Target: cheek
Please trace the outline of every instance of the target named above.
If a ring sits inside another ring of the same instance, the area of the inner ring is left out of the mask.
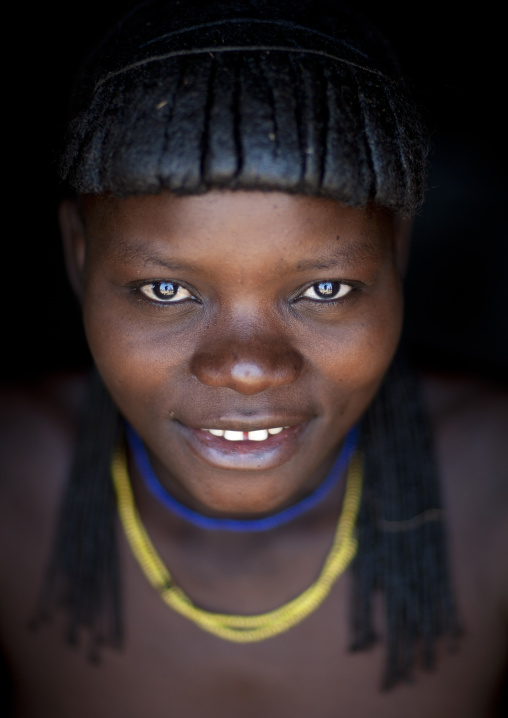
[[[112,301],[104,302],[96,295],[96,299],[84,303],[84,325],[91,353],[95,363],[108,389],[121,412],[128,415],[133,411],[144,413],[157,413],[157,406],[167,405],[169,395],[187,355],[192,349],[189,345],[189,333],[176,331],[171,332],[159,322],[147,321],[134,321],[131,313],[125,309],[125,304]]]
[[[350,355],[352,363],[360,374],[376,376],[383,375],[390,364],[399,342],[402,326],[402,301],[400,293],[394,291],[387,301],[381,302],[376,306],[375,311],[364,313],[354,334],[351,338],[351,346]]]
[[[311,332],[304,342],[313,348],[312,354],[307,352],[308,363],[314,370],[314,374],[320,377],[319,385],[323,400],[327,401],[332,411],[342,414],[350,412],[359,417],[373,398],[392,360],[399,342],[402,325],[403,308],[401,291],[398,280],[394,279],[385,292],[364,303],[361,311],[354,312],[350,321],[339,322],[327,326],[325,332]]]

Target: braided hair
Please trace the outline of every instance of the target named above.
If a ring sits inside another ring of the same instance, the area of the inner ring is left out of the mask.
[[[335,199],[348,206],[363,207],[373,203],[405,217],[414,214],[424,199],[427,137],[387,42],[365,19],[329,0],[222,0],[212,3],[201,0],[148,0],[124,17],[83,64],[73,94],[71,119],[60,166],[62,178],[79,194],[110,194],[121,197],[170,191],[180,195],[203,193],[211,189],[274,190]],[[424,665],[431,667],[437,637],[457,634],[457,617],[450,585],[439,489],[429,428],[419,399],[416,378],[400,356],[389,370],[380,392],[362,419],[362,443],[366,458],[365,488],[358,524],[359,550],[352,569],[351,649],[360,650],[373,644],[372,598],[381,589],[386,597],[387,639],[386,688],[409,676],[416,661],[416,647],[422,645]],[[74,463],[63,500],[49,569],[38,612],[40,620],[59,599],[69,614],[69,641],[75,641],[81,627],[89,630],[92,659],[97,659],[100,643],[122,644],[120,573],[115,530],[115,502],[109,472],[111,454],[118,437],[118,413],[99,376],[94,374]]]

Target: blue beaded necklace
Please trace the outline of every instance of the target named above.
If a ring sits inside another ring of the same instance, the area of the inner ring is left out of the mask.
[[[347,434],[342,448],[325,480],[310,494],[295,504],[272,515],[257,519],[239,519],[207,517],[187,507],[170,494],[161,484],[152,468],[148,455],[141,439],[130,425],[126,423],[126,429],[127,441],[145,485],[156,499],[178,516],[200,528],[211,530],[218,530],[236,532],[260,532],[275,528],[288,522],[310,510],[323,500],[331,491],[343,473],[357,447],[359,434],[358,427],[354,426]]]

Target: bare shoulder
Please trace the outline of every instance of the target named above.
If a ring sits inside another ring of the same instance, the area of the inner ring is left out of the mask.
[[[428,408],[435,436],[438,463],[441,471],[444,499],[449,517],[451,537],[459,563],[465,567],[468,561],[470,572],[482,573],[485,589],[491,586],[493,592],[503,605],[502,609],[508,624],[508,574],[504,547],[508,546],[508,388],[477,378],[427,374],[422,377],[424,400]]]
[[[456,375],[445,373],[431,373],[427,372],[420,375],[422,382],[425,400],[429,410],[434,417],[441,422],[452,421],[471,426],[477,423],[485,426],[485,420],[491,429],[506,429],[508,418],[508,386],[491,382],[483,378],[470,375]]]
[[[0,482],[0,525],[11,532],[17,527],[20,532],[27,523],[38,522],[47,511],[52,512],[71,459],[80,410],[85,392],[85,379],[83,375],[72,375],[47,377],[21,386],[11,386],[0,391],[0,459],[2,466]]]
[[[86,380],[82,375],[48,377],[19,386],[0,389],[0,526],[0,653],[5,655],[6,666],[14,665],[20,656],[25,656],[23,647],[31,634],[27,630],[27,622],[33,614],[48,560],[62,488],[69,471],[81,408],[86,390]],[[2,702],[2,684],[5,668],[0,654],[0,702]]]
[[[494,384],[475,377],[427,374],[422,377],[424,400],[428,409],[436,437],[438,450],[442,458],[463,470],[460,482],[461,491],[465,504],[468,496],[472,491],[478,500],[478,489],[482,489],[482,495],[488,503],[495,497],[499,499],[508,498],[508,387]],[[501,500],[499,511],[508,510]]]

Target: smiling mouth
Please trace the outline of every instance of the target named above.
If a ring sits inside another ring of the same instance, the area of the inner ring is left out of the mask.
[[[214,468],[255,471],[266,470],[279,466],[289,460],[298,450],[309,425],[309,418],[295,417],[285,425],[281,417],[268,427],[269,420],[263,425],[245,426],[244,422],[231,421],[227,428],[206,427],[200,428],[186,425],[177,420],[177,424],[193,452]]]
[[[249,441],[262,442],[267,440],[271,436],[279,434],[285,429],[290,427],[272,427],[274,428],[252,430],[250,431],[233,430],[211,429],[201,429],[199,430],[207,432],[216,437],[221,437],[228,441],[235,442],[242,441]]]
[[[223,429],[207,428],[188,428],[187,430],[198,439],[201,446],[229,454],[238,452],[246,455],[269,451],[277,451],[289,442],[292,443],[296,436],[300,435],[309,422],[305,421],[293,425],[277,426],[262,428],[244,429],[239,427]]]

